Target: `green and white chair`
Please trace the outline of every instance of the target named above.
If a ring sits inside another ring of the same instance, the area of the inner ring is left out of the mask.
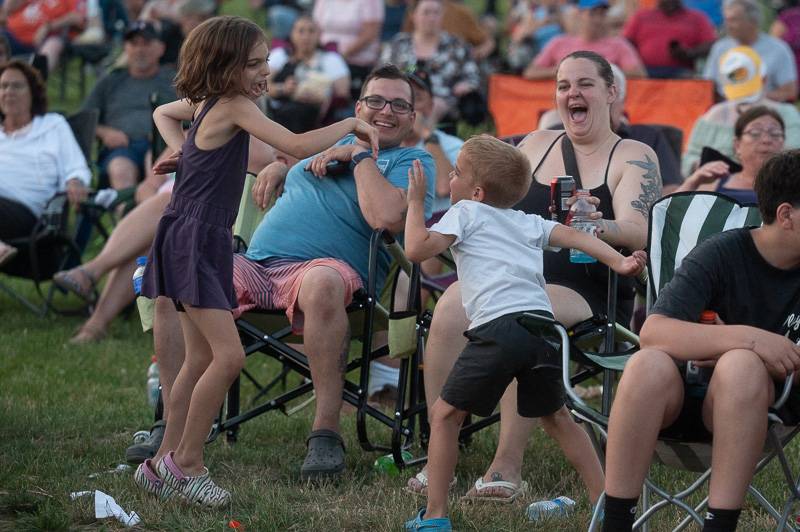
[[[690,192],[673,194],[658,201],[651,207],[648,236],[648,272],[647,309],[651,308],[661,290],[671,279],[675,270],[690,251],[708,237],[725,230],[761,225],[761,218],[756,206],[742,205],[727,197],[713,192]],[[661,509],[674,505],[689,514],[673,530],[683,530],[694,521],[702,527],[703,521],[702,513],[707,504],[707,497],[696,503],[688,501],[710,478],[711,451],[710,442],[697,442],[660,439],[653,457],[668,467],[698,473],[697,477],[685,488],[675,492],[667,491],[647,477],[642,492],[642,514],[634,525],[634,530],[649,530],[649,520]],[[576,416],[590,423],[601,439],[605,439],[608,423],[607,408],[598,409],[579,398],[572,389],[574,378],[571,369],[576,359],[585,364],[587,359],[605,371],[623,370],[627,355],[606,357],[576,352],[575,342],[562,324],[530,314],[523,317],[520,321],[530,329],[541,332],[549,328],[554,329],[560,338],[563,363],[563,381],[570,407]],[[794,503],[800,500],[800,476],[793,474],[783,448],[800,431],[800,427],[784,425],[777,412],[788,396],[791,386],[790,378],[781,395],[771,409],[767,445],[755,471],[761,471],[777,456],[789,491],[782,511],[777,510],[753,484],[747,489],[756,502],[777,521],[777,530],[797,530],[788,519]],[[588,529],[594,531],[599,522],[597,509]],[[604,390],[610,399],[611,390]]]
[[[726,196],[711,192],[688,192],[669,195],[656,202],[651,209],[648,236],[648,247],[649,255],[648,264],[649,278],[646,308],[650,309],[661,289],[672,277],[674,272],[688,253],[708,237],[714,234],[731,229],[761,225],[761,218],[757,207],[753,205],[741,205]]]

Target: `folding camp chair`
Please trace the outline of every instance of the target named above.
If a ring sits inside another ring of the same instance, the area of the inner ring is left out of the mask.
[[[57,299],[61,293],[53,283],[45,292],[43,284],[51,279],[53,274],[71,264],[79,264],[81,252],[69,231],[68,219],[70,206],[65,193],[59,193],[49,200],[30,234],[24,237],[6,240],[6,243],[19,249],[18,255],[0,268],[0,272],[9,276],[25,278],[32,281],[41,300],[38,304],[16,290],[8,283],[0,279],[0,289],[22,304],[38,316],[43,317],[51,310],[69,312],[81,310],[67,307]]]
[[[652,306],[661,288],[668,282],[683,259],[694,247],[713,234],[735,228],[760,225],[760,216],[755,206],[743,206],[731,199],[716,193],[691,192],[670,195],[656,202],[651,209],[649,233],[649,256],[648,309]],[[671,493],[655,484],[651,477],[645,480],[642,497],[642,514],[634,525],[634,529],[647,530],[649,519],[658,511],[673,504],[688,514],[673,530],[683,530],[693,521],[702,526],[703,520],[700,514],[707,505],[707,498],[694,505],[686,501],[710,478],[710,443],[674,440],[659,438],[654,457],[668,466],[701,474],[684,489]],[[522,323],[536,334],[556,334],[561,347],[563,363],[562,378],[570,407],[575,415],[589,422],[605,440],[608,423],[608,411],[595,409],[577,396],[572,389],[575,377],[571,373],[571,363],[576,360],[587,361],[604,371],[622,371],[629,354],[619,354],[607,358],[579,351],[566,329],[559,323],[530,314],[522,317]],[[790,492],[782,512],[777,511],[756,487],[749,486],[748,491],[755,499],[778,523],[778,530],[795,529],[787,521],[794,502],[800,500],[798,489],[799,477],[793,474],[782,449],[800,429],[800,427],[785,427],[777,412],[787,399],[791,386],[791,377],[786,383],[783,392],[770,409],[768,440],[764,453],[756,468],[756,472],[762,470],[774,457],[778,458]],[[602,505],[598,504],[590,526],[592,531],[597,522],[597,513]],[[603,397],[610,403],[612,389],[606,389]],[[654,503],[651,499],[656,494],[662,499]]]
[[[418,369],[421,342],[419,302],[419,268],[406,260],[401,248],[390,234],[383,230],[376,230],[371,237],[369,256],[369,273],[367,287],[354,295],[353,302],[348,309],[352,340],[360,340],[359,354],[347,363],[343,400],[357,409],[356,418],[358,438],[363,449],[370,451],[391,451],[399,468],[414,462],[404,461],[402,451],[408,447],[415,434],[417,418],[425,412],[424,405],[415,403],[420,385]],[[303,342],[293,334],[283,311],[262,311],[246,312],[236,323],[247,356],[259,352],[281,363],[282,367],[270,383],[262,384],[246,366],[229,391],[225,410],[212,430],[211,440],[224,433],[229,441],[235,441],[240,424],[271,410],[278,410],[286,414],[290,412],[290,402],[313,391],[310,369],[307,356],[287,344]],[[401,359],[398,395],[392,416],[367,403],[367,384],[369,380],[370,362],[388,354]],[[381,305],[377,283],[377,262],[380,249],[387,249],[401,270],[409,274],[409,311],[393,314]],[[237,244],[240,248],[247,243],[260,218],[248,194],[244,194],[235,229]],[[241,383],[243,379],[254,385],[258,391],[252,407],[241,413]],[[373,436],[373,421],[392,430],[388,443],[375,443]],[[389,346],[374,346],[373,333],[379,329],[381,324],[389,328]],[[278,384],[285,384],[287,375],[292,372],[299,374],[304,381],[292,389],[276,392]],[[357,374],[353,379],[347,376],[356,370]]]

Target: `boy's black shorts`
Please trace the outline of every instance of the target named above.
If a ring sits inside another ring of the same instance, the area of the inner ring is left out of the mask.
[[[523,312],[516,312],[497,318],[464,333],[469,342],[455,363],[442,390],[441,398],[456,408],[484,417],[492,414],[509,384],[516,378],[518,382],[518,413],[524,417],[541,417],[557,412],[565,402],[561,379],[561,361],[559,353],[553,345],[546,340],[530,333],[516,321]],[[542,311],[531,311],[551,318],[552,314]]]

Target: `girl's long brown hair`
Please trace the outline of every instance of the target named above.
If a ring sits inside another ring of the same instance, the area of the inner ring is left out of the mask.
[[[251,21],[241,17],[229,16],[212,17],[191,31],[181,47],[178,73],[175,79],[176,89],[180,95],[195,104],[211,97],[227,95],[239,91],[240,75],[246,65],[250,51],[258,42],[267,41],[261,28]]]

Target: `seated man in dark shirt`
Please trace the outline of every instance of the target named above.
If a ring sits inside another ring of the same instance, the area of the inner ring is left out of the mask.
[[[800,370],[800,190],[795,182],[800,168],[800,150],[777,154],[760,169],[755,185],[764,226],[757,228],[734,229],[712,236],[687,255],[671,280],[662,290],[640,334],[641,349],[626,365],[611,413],[607,448],[605,530],[630,530],[644,477],[648,471],[658,435],[664,429],[680,433],[684,439],[713,440],[712,455],[713,464],[704,530],[735,530],[743,501],[765,442],[768,410],[789,373]],[[683,370],[688,361],[713,369],[705,396],[683,382]],[[800,392],[795,388],[787,401],[786,415],[796,418],[800,408]],[[718,313],[720,324],[697,323],[704,309]]]

